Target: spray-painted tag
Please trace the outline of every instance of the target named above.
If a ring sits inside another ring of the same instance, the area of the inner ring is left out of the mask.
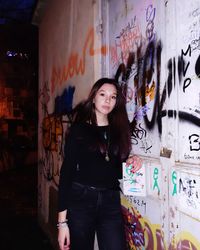
[[[131,164],[127,166],[126,163],[123,163],[123,183],[122,188],[123,186],[123,191],[124,195],[139,196],[146,196],[146,174],[144,162],[142,166],[137,172],[133,173],[132,168],[132,164]]]

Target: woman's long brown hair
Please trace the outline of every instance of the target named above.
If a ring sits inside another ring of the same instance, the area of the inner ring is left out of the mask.
[[[110,84],[114,85],[117,91],[117,97],[115,106],[111,113],[108,116],[109,125],[110,129],[110,136],[113,150],[115,155],[119,155],[121,161],[125,160],[128,156],[130,152],[131,148],[131,139],[129,122],[128,117],[126,110],[126,99],[123,94],[122,89],[115,79],[106,78],[102,78],[96,81],[91,90],[87,99],[76,106],[73,111],[74,119],[75,123],[85,122],[89,122],[94,125],[97,125],[95,110],[93,102],[98,90],[102,87],[103,84]]]

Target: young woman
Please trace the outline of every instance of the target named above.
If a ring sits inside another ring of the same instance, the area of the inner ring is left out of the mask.
[[[122,162],[126,160],[128,165],[134,160],[133,157],[128,157],[131,147],[131,143],[129,125],[125,104],[125,98],[120,87],[114,79],[102,78],[97,81],[92,88],[87,100],[82,103],[75,109],[74,120],[67,138],[65,150],[65,158],[61,168],[60,176],[59,189],[58,235],[59,246],[61,250],[67,249],[76,250],[93,250],[94,244],[95,232],[97,235],[98,244],[100,250],[125,250],[126,248],[124,228],[120,202],[120,191],[118,179],[121,179],[122,166]]]

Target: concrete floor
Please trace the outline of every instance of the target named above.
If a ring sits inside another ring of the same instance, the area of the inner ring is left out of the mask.
[[[53,250],[48,239],[37,223],[37,168],[36,164],[31,166],[25,166],[21,168],[20,167],[0,173],[0,250],[13,250],[17,249],[24,250]]]

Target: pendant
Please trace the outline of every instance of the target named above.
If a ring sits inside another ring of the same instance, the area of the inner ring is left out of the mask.
[[[108,163],[110,159],[107,152],[106,153],[105,159]]]

